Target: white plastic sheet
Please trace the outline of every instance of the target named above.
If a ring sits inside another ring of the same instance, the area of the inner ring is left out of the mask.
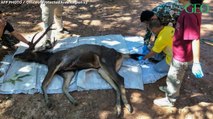
[[[37,92],[41,92],[41,84],[47,72],[47,67],[44,65],[36,63],[23,62],[14,60],[12,55],[8,55],[10,56],[5,57],[2,63],[1,70],[5,71],[5,75],[0,78],[0,93],[5,94],[12,94],[23,93],[32,94]],[[91,44],[104,45],[108,47],[113,48],[120,52],[125,53],[140,53],[140,47],[143,46],[143,38],[138,36],[124,37],[121,35],[107,35],[105,36],[101,36],[79,37],[73,37],[67,38],[58,42],[56,46],[52,50],[52,52],[55,52],[79,45],[84,44]],[[144,84],[153,83],[167,74],[160,74],[154,71],[152,67],[153,64],[142,65],[138,64],[138,62],[131,59],[126,59],[123,63],[119,74],[124,77],[125,81],[125,87],[127,88],[143,90],[144,88]],[[70,84],[69,91],[82,90],[110,89],[111,88],[108,83],[105,82],[99,75],[95,69],[85,69],[87,70],[82,70],[77,73],[72,80]],[[61,90],[63,80],[61,76],[55,75],[53,80],[49,86],[47,92],[50,93],[62,93],[62,88]],[[29,75],[18,80],[13,82],[6,82],[10,79],[16,74],[21,75]],[[26,48],[21,46],[16,52],[15,54],[17,54],[24,51]]]

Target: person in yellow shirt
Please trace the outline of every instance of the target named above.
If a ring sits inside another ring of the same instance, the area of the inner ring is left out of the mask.
[[[154,43],[154,45],[151,50],[147,55],[143,57],[143,60],[145,60],[152,57],[157,54],[161,53],[162,51],[165,55],[165,58],[159,62],[155,64],[154,68],[157,72],[162,73],[167,73],[169,69],[169,66],[171,62],[172,56],[172,41],[174,34],[175,29],[173,27],[169,26],[165,26],[161,25],[160,21],[157,19],[156,19],[149,22],[148,27],[156,36],[157,37]]]

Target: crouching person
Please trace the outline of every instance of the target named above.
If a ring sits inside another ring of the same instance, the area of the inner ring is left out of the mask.
[[[151,50],[147,55],[143,57],[143,60],[145,60],[154,56],[161,53],[162,51],[165,55],[165,58],[154,65],[154,68],[157,72],[162,73],[167,73],[169,69],[169,66],[171,62],[172,56],[172,40],[174,33],[174,28],[170,26],[163,26],[158,19],[154,19],[156,20],[151,20],[148,25],[149,30],[153,32],[156,36],[156,41],[155,39],[154,45]]]
[[[24,38],[21,34],[14,30],[14,29],[10,23],[5,20],[3,16],[3,12],[1,10],[0,13],[0,45],[6,46],[9,50],[15,50],[16,48],[16,44],[17,44],[21,41],[29,45],[32,44]],[[11,33],[9,34],[5,33],[7,32]]]

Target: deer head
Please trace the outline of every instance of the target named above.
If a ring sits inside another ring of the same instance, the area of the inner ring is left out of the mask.
[[[47,50],[48,49],[38,50],[39,49],[35,50],[36,43],[37,44],[45,35],[49,31],[54,29],[51,29],[52,23],[39,38],[34,42],[35,37],[38,33],[35,34],[32,39],[30,43],[32,45],[29,45],[29,49],[28,47],[23,53],[17,54],[13,57],[16,59],[20,59],[26,61],[35,61],[39,56],[39,54],[43,54],[48,53]],[[51,44],[52,48],[56,43],[56,41],[54,40],[53,44]]]

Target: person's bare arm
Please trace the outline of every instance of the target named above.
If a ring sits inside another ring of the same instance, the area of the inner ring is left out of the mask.
[[[205,75],[204,74],[202,70],[202,68],[200,62],[200,40],[193,40],[192,43],[193,59],[192,72],[195,76],[197,78],[201,78]]]
[[[16,31],[12,31],[14,32],[11,32],[11,36],[12,35],[18,39],[18,40],[23,42],[29,45],[29,41],[26,40],[21,34]]]
[[[150,53],[143,57],[145,58],[142,59],[146,60],[144,59],[150,58],[156,54],[157,54],[157,53],[151,50],[152,51],[148,52]]]
[[[4,19],[0,19],[0,37],[2,37],[3,33],[6,23]]]
[[[193,40],[192,43],[193,59],[194,64],[195,63],[199,63],[200,61],[200,40]]]

